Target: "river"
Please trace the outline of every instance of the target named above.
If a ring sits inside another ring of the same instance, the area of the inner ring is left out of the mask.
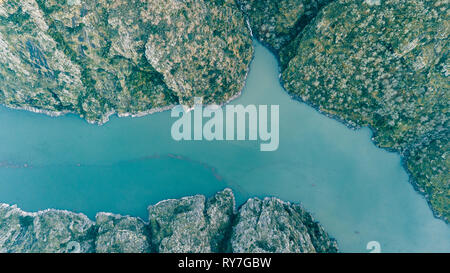
[[[256,50],[246,85],[241,96],[230,104],[280,105],[280,148],[274,152],[261,152],[258,141],[174,141],[170,133],[174,120],[168,111],[137,118],[113,118],[103,126],[92,125],[72,114],[56,118],[24,111],[0,107],[0,202],[14,204],[27,211],[35,211],[49,208],[64,209],[84,213],[93,219],[96,212],[105,211],[147,218],[146,207],[161,200],[195,194],[210,195],[228,186],[234,190],[238,206],[249,197],[275,196],[287,201],[301,202],[338,242],[341,250],[349,252],[367,252],[366,245],[369,241],[379,241],[382,252],[450,251],[450,227],[434,217],[424,198],[414,190],[397,154],[377,148],[371,141],[372,132],[367,128],[352,130],[336,120],[326,117],[307,105],[291,99],[279,84],[276,58],[260,44],[255,44]]]

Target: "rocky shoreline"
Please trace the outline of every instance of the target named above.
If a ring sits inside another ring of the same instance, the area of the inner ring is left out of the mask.
[[[258,253],[269,252],[322,253],[338,252],[337,242],[329,236],[315,219],[299,205],[281,201],[276,198],[252,198],[236,210],[234,196],[230,189],[226,189],[209,198],[199,195],[162,201],[148,208],[149,216],[148,223],[136,217],[116,215],[109,213],[98,213],[94,222],[83,214],[51,209],[34,213],[25,212],[15,206],[0,203],[0,252],[19,253],[34,253],[38,252],[53,253],[156,253]]]

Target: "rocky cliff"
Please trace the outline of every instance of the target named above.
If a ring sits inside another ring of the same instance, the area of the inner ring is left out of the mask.
[[[333,0],[285,0],[281,1],[273,0],[237,0],[237,2],[249,21],[253,33],[258,40],[276,52],[280,51],[284,47],[298,35],[303,29],[317,14],[321,8]]]
[[[413,183],[428,199],[436,215],[448,221],[450,214],[450,181],[448,152],[450,84],[448,66],[449,37],[450,31],[448,1],[428,1],[370,0],[362,1],[340,0],[326,5],[303,31],[285,47],[280,52],[282,72],[282,81],[286,90],[294,96],[313,105],[321,111],[344,120],[353,127],[370,126],[375,131],[374,140],[378,146],[399,152],[404,156],[406,166],[413,178]]]
[[[149,222],[147,223],[138,218],[104,213],[97,214],[95,222],[90,220],[86,216],[66,211],[48,210],[35,213],[27,213],[14,206],[4,204],[0,205],[0,252],[49,252],[53,253],[66,252],[137,253],[160,252],[173,253],[246,252],[338,252],[337,244],[309,214],[301,206],[281,201],[275,198],[257,199],[249,199],[236,213],[234,196],[231,190],[226,189],[210,198],[199,195],[173,200],[165,200],[149,207]]]
[[[0,93],[0,103],[16,108],[21,108],[56,115],[67,112],[76,113],[91,122],[104,123],[112,112],[121,115],[136,115],[157,110],[179,103],[191,104],[194,96],[202,96],[206,102],[224,103],[242,90],[252,55],[252,41],[243,15],[233,1],[173,0],[119,0],[115,1],[63,0],[0,0]]]

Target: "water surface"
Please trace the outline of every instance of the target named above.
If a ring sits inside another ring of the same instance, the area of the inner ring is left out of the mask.
[[[28,212],[49,208],[65,209],[84,213],[93,219],[96,212],[105,211],[147,218],[146,207],[161,200],[195,194],[210,195],[226,187],[233,188],[239,205],[249,197],[276,196],[284,200],[301,202],[339,243],[341,250],[366,252],[367,241],[379,241],[384,252],[429,251],[450,251],[450,228],[442,221],[434,218],[424,198],[413,190],[398,155],[376,148],[370,139],[372,134],[369,129],[351,130],[342,124],[319,113],[305,104],[292,100],[281,87],[278,80],[277,62],[269,51],[257,44],[255,58],[242,96],[231,104],[280,104],[280,146],[276,152],[260,152],[258,142],[209,142],[205,141],[177,142],[170,137],[170,129],[173,122],[169,111],[140,118],[114,118],[103,126],[92,125],[73,115],[55,118],[33,113],[0,107],[0,202],[15,204]]]

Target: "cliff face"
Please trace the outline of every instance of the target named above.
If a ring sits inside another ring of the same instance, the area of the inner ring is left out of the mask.
[[[149,207],[149,224],[137,218],[103,213],[97,214],[95,223],[85,216],[66,211],[49,210],[36,213],[26,213],[16,207],[4,204],[0,205],[0,252],[100,252],[133,253],[164,252],[168,253],[183,252],[197,253],[218,252],[337,252],[337,244],[310,215],[298,205],[284,202],[274,198],[258,199],[250,199],[235,214],[234,197],[232,191],[227,189],[208,199],[200,195],[182,198],[177,200],[166,200]]]
[[[191,103],[192,96],[204,96],[207,102],[224,102],[242,89],[252,54],[251,38],[243,16],[233,1],[199,1],[123,0],[116,1],[58,0],[6,0],[0,2],[0,103],[11,107],[22,108],[54,114],[74,112],[91,122],[103,123],[111,113],[116,112],[120,115],[135,114],[179,103]]]

